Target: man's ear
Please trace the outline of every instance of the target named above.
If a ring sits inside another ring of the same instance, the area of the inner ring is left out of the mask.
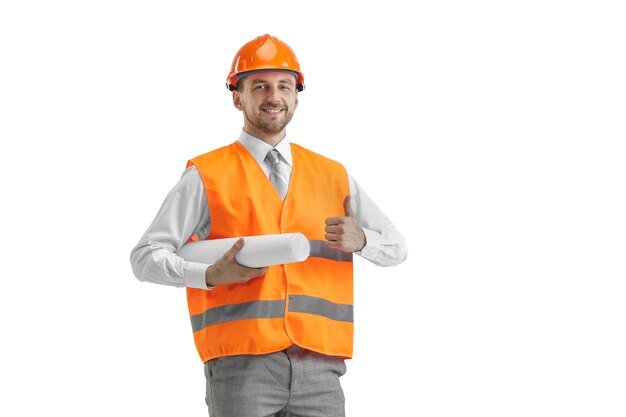
[[[238,110],[242,111],[243,109],[243,104],[242,104],[240,95],[239,91],[235,90],[232,93],[233,104]]]

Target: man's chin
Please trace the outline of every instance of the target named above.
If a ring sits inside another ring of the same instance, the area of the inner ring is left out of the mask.
[[[286,127],[287,123],[282,122],[278,122],[276,123],[265,123],[260,126],[265,132],[275,134],[279,133]]]

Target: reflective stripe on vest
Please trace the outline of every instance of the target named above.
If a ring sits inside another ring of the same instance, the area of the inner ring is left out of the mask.
[[[191,316],[192,328],[194,332],[198,331],[210,326],[230,321],[248,319],[281,318],[285,312],[285,300],[260,300],[250,302],[226,305],[209,309],[203,313]],[[349,322],[353,322],[353,306],[348,304],[339,304],[320,298],[302,295],[289,295],[289,312],[315,314],[332,320]]]
[[[310,256],[328,259],[340,262],[353,262],[353,254],[336,249],[327,247],[323,241],[319,240],[309,240],[310,248]]]
[[[293,295],[289,295],[289,312],[305,313],[322,316],[335,321],[353,322],[353,306],[348,304],[337,304],[324,299],[310,296],[291,294]]]

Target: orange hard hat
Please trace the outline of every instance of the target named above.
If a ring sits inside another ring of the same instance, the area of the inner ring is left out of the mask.
[[[231,91],[235,90],[237,81],[241,75],[252,71],[265,70],[284,70],[293,72],[297,79],[296,82],[298,92],[304,90],[304,76],[300,70],[300,66],[295,54],[289,46],[275,37],[268,34],[265,34],[247,43],[239,49],[232,63],[231,70],[227,78],[226,86]]]

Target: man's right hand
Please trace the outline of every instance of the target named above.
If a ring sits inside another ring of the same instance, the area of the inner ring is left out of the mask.
[[[269,267],[257,268],[251,268],[240,265],[236,260],[235,257],[244,244],[244,238],[239,238],[231,248],[219,259],[215,263],[208,267],[205,273],[205,281],[208,286],[226,285],[246,282],[255,277],[265,274]]]

